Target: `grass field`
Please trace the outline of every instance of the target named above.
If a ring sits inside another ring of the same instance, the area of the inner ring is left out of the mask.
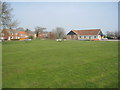
[[[3,42],[3,52],[3,58],[3,88],[113,88],[118,87],[118,42],[106,41],[70,41],[58,42],[51,40],[34,40],[32,41],[19,41]]]

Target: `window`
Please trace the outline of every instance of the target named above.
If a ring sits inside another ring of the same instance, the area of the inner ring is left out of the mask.
[[[10,34],[13,35],[13,33]]]
[[[24,36],[27,38],[29,36]]]
[[[86,38],[86,36],[83,37]]]
[[[14,34],[17,35],[17,33]]]
[[[80,37],[81,39],[81,36]]]
[[[2,36],[4,36],[4,33],[2,33]]]
[[[91,39],[91,36],[89,36],[89,39]]]
[[[93,37],[96,38],[96,36]]]

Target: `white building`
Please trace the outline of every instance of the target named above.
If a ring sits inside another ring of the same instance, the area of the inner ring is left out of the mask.
[[[67,35],[67,39],[76,40],[88,39],[91,40],[101,40],[103,36],[103,34],[101,30],[99,29],[93,29],[89,30],[71,30]]]

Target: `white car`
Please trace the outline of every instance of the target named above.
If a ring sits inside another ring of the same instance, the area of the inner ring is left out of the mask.
[[[108,40],[108,38],[104,38],[101,40]]]

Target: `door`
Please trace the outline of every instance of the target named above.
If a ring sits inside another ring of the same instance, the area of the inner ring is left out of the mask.
[[[91,36],[89,36],[89,39],[91,39]]]
[[[74,39],[74,35],[71,35],[71,39]]]

